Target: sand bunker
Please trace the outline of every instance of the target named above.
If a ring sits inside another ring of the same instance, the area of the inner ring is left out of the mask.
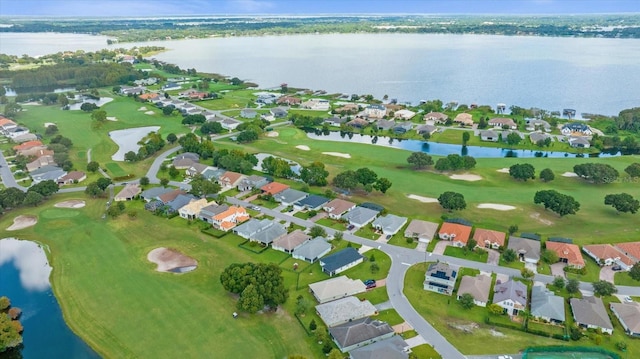
[[[274,131],[269,132],[267,133],[267,137],[278,137],[279,135],[279,133]]]
[[[410,194],[406,196],[411,199],[412,199],[425,203],[438,203],[438,200],[435,198],[419,196],[419,195]]]
[[[147,107],[145,106],[143,106],[139,108],[138,111],[147,111]]]
[[[478,205],[477,204],[477,208],[482,209],[492,209],[502,211],[514,210],[516,207],[508,205],[489,203],[482,203]]]
[[[37,217],[28,215],[21,215],[14,218],[13,224],[9,227],[6,229],[9,231],[13,231],[22,229],[27,228],[33,226],[37,223]]]
[[[482,177],[477,175],[470,174],[466,174],[458,175],[454,174],[449,176],[450,179],[458,180],[471,181],[477,181],[482,180]]]
[[[154,112],[152,111],[146,111],[145,114],[148,115],[154,115]]]
[[[70,200],[61,202],[55,204],[54,207],[63,208],[81,208],[85,207],[85,201],[81,200]]]
[[[48,122],[44,123],[44,127],[46,128],[50,126],[55,126],[55,123],[51,123]]]
[[[504,173],[509,173],[509,168],[504,168],[497,170],[497,172]]]
[[[112,121],[117,121],[119,120],[115,117],[113,116],[110,116],[106,117],[107,120]]]
[[[304,145],[296,145],[298,146],[294,146],[298,149],[305,151],[310,151],[310,148],[308,146]]]
[[[350,154],[335,152],[323,152],[321,153],[327,155],[332,156],[346,158],[348,159],[352,157],[351,156]]]
[[[157,264],[156,271],[163,272],[168,272],[181,273],[194,270],[197,266],[197,262],[196,260],[181,253],[176,250],[161,247],[152,250],[148,253],[147,258],[150,262]]]
[[[564,177],[578,177],[578,175],[576,173],[572,172],[566,172],[561,175]]]

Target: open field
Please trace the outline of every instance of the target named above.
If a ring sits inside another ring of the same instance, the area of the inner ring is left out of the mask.
[[[615,210],[603,204],[605,194],[625,192],[640,198],[640,186],[627,178],[623,171],[625,167],[634,162],[640,162],[640,156],[624,156],[612,158],[485,158],[477,158],[477,167],[468,173],[481,176],[482,180],[473,182],[451,180],[447,175],[432,171],[415,171],[409,168],[406,159],[410,153],[404,150],[352,143],[310,140],[303,132],[293,128],[278,128],[279,135],[278,139],[264,138],[252,144],[240,146],[229,141],[218,142],[218,147],[235,148],[240,147],[247,151],[272,153],[298,162],[304,165],[316,160],[324,162],[332,175],[348,169],[355,169],[366,166],[375,171],[381,177],[388,177],[394,184],[385,196],[377,192],[368,195],[356,193],[352,196],[355,201],[379,203],[395,214],[439,222],[442,215],[464,218],[483,228],[506,231],[510,225],[517,224],[522,232],[538,233],[543,236],[563,236],[573,238],[577,244],[608,243],[614,238],[626,241],[640,240],[640,227],[633,225],[637,215],[627,214],[617,214]],[[559,176],[565,172],[571,172],[574,165],[588,162],[609,163],[621,173],[622,179],[615,183],[604,185],[594,185],[577,178]],[[536,190],[553,189],[573,196],[582,205],[578,214],[561,217],[532,202]],[[556,174],[556,179],[548,184],[537,180],[524,182],[514,181],[508,174],[497,171],[517,163],[531,163],[538,171],[550,167]],[[436,198],[445,190],[463,193],[467,202],[467,209],[449,214],[436,203],[423,203],[406,198],[408,194]],[[517,209],[498,213],[492,209],[475,208],[479,203],[497,203],[513,206]],[[321,155],[325,150],[351,154],[351,159]],[[312,151],[295,150],[297,145],[308,145]]]
[[[233,262],[266,261],[270,259],[238,248],[230,235],[218,240],[200,233],[198,228],[179,218],[169,220],[153,216],[142,209],[142,202],[127,202],[127,207],[136,209],[139,217],[132,221],[125,215],[115,220],[100,220],[104,207],[104,200],[90,200],[77,195],[56,195],[54,199],[36,208],[27,208],[14,211],[0,220],[0,228],[7,228],[16,215],[27,214],[38,216],[40,221],[35,226],[18,232],[19,237],[38,241],[50,248],[49,259],[53,269],[51,280],[65,317],[71,328],[104,357],[208,357],[214,351],[218,357],[262,357],[283,358],[291,354],[299,354],[311,358],[321,358],[320,346],[304,332],[289,310],[294,307],[298,292],[292,291],[286,305],[287,311],[252,315],[242,314],[235,321],[231,315],[235,308],[235,299],[222,288],[218,278],[224,268]],[[173,248],[199,261],[196,271],[180,275],[156,272],[154,264],[147,261],[146,256],[149,251],[159,247]],[[52,206],[60,200],[85,199],[87,206],[81,209],[57,209]],[[285,272],[286,286],[293,286],[292,276]],[[66,216],[59,216],[51,210],[65,212]],[[305,287],[300,293],[309,292]]]

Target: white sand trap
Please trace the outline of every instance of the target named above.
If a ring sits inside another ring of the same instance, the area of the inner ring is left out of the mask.
[[[507,211],[516,209],[516,207],[508,205],[489,203],[482,203],[478,205],[477,204],[477,208],[482,209],[492,209],[500,211]]]
[[[497,172],[504,173],[509,173],[509,168],[504,168],[497,170]]]
[[[296,145],[298,146],[294,146],[298,149],[305,151],[310,151],[310,150],[309,146],[303,145]]]
[[[321,153],[327,155],[332,156],[346,158],[348,159],[351,158],[351,155],[346,153],[332,152],[323,152]]]
[[[11,226],[6,229],[9,231],[13,231],[22,229],[27,228],[33,226],[37,223],[37,217],[28,215],[21,215],[14,218],[13,223]]]
[[[561,175],[564,177],[578,177],[578,175],[576,173],[572,172],[566,172]]]
[[[51,123],[48,122],[44,123],[44,127],[46,128],[50,126],[55,126],[55,123]]]
[[[143,127],[112,131],[108,133],[111,138],[119,147],[118,151],[110,158],[115,161],[124,161],[124,154],[130,151],[137,153],[140,147],[137,143],[148,134],[159,130],[161,126],[150,126],[146,127]]]
[[[61,202],[55,204],[54,207],[63,208],[81,208],[85,207],[86,204],[84,200],[70,200]]]
[[[145,106],[143,106],[139,108],[138,111],[147,111],[147,107]]]
[[[410,194],[406,196],[411,199],[413,199],[419,201],[423,203],[438,203],[438,200],[435,198],[419,196],[419,195]]]
[[[113,116],[110,116],[106,117],[107,120],[112,121],[117,121],[119,120],[115,117]]]
[[[146,111],[145,114],[148,115],[153,115],[156,114],[152,111]]]
[[[197,267],[197,262],[196,260],[181,253],[175,250],[162,247],[151,250],[146,257],[151,262],[157,264],[156,271],[163,272],[168,272],[181,273],[193,270]]]
[[[477,175],[470,174],[466,174],[458,175],[454,174],[449,176],[450,179],[458,180],[471,181],[477,181],[482,180],[482,177]]]
[[[269,132],[267,133],[267,137],[278,137],[279,135],[279,133],[274,131]]]

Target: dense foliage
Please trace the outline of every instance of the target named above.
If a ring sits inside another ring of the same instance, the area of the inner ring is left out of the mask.
[[[509,172],[510,176],[518,180],[526,181],[529,179],[535,179],[535,168],[530,164],[526,163],[524,164],[515,164],[509,167]]]
[[[467,170],[474,168],[476,164],[475,158],[466,155],[462,156],[455,154],[451,154],[446,157],[438,159],[435,165],[435,169],[439,171],[454,171],[462,169]]]
[[[325,168],[324,162],[315,161],[309,165],[303,167],[300,173],[300,177],[303,181],[309,185],[314,186],[326,186],[328,182],[327,179],[329,172]]]
[[[438,201],[443,208],[449,211],[458,210],[462,210],[466,208],[466,203],[463,195],[462,194],[450,191],[446,191],[438,197]]]
[[[433,160],[431,156],[423,152],[414,152],[407,158],[407,162],[412,165],[414,169],[421,169],[431,165],[433,165]]]
[[[22,344],[22,337],[20,333],[24,330],[17,318],[21,312],[18,308],[10,308],[11,304],[9,299],[4,296],[0,298],[0,353],[2,353],[9,349],[17,347]]]
[[[364,168],[360,168],[355,171],[349,170],[338,173],[334,178],[332,182],[334,186],[349,191],[355,189],[361,185],[364,190],[368,193],[372,192],[374,189],[384,193],[392,186],[392,182],[386,178],[380,177],[373,171],[366,167]]]
[[[545,207],[545,209],[549,209],[558,214],[562,217],[568,214],[575,214],[580,208],[580,204],[571,196],[562,194],[554,190],[542,190],[536,192],[534,198],[534,203],[538,204],[542,203]]]
[[[605,205],[609,205],[615,208],[619,212],[628,212],[634,214],[640,209],[640,201],[634,198],[630,194],[624,193],[618,194],[609,194],[605,196],[604,203]]]
[[[288,299],[288,291],[284,285],[284,279],[281,274],[281,269],[276,264],[254,263],[248,263],[235,263],[225,268],[220,277],[220,282],[227,291],[240,295],[238,303],[239,309],[253,313],[261,309],[263,304],[272,307],[282,304]]]
[[[616,169],[611,166],[607,164],[595,163],[585,163],[585,164],[574,165],[574,172],[580,177],[591,181],[598,184],[611,183],[618,179],[619,173]]]

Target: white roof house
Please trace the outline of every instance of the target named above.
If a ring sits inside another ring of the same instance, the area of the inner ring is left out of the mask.
[[[398,216],[391,214],[387,214],[389,215],[378,217],[373,221],[372,226],[376,229],[382,231],[386,235],[395,235],[407,222],[407,218]]]
[[[374,315],[377,313],[376,308],[368,300],[360,301],[358,298],[351,296],[321,304],[320,304],[315,307],[317,312],[320,317],[328,327],[331,327],[349,322],[355,320]]]
[[[323,303],[365,292],[366,288],[365,284],[360,280],[351,279],[345,276],[340,276],[329,279],[319,282],[308,284],[311,292],[319,303]]]

